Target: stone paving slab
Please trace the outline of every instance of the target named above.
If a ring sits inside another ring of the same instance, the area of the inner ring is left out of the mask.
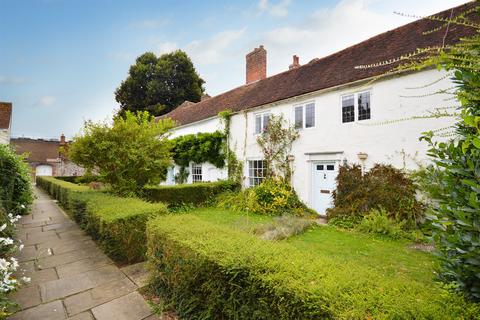
[[[92,312],[96,320],[141,320],[151,315],[152,313],[149,307],[141,295],[137,292],[134,292],[127,295],[121,297],[99,306],[92,309]]]
[[[32,213],[21,218],[18,224],[18,234],[26,246],[18,256],[20,263],[20,270],[17,276],[28,276],[32,281],[10,296],[21,306],[22,310],[9,318],[14,320],[61,319],[83,320],[126,319],[131,320],[158,319],[152,313],[144,299],[136,290],[145,284],[147,277],[144,263],[119,268],[104,254],[90,237],[58,207],[56,203],[40,190],[36,189],[36,199],[32,207]]]
[[[129,279],[125,278],[121,280],[110,282],[92,289],[66,298],[64,302],[69,315],[74,315],[100,305],[127,294],[136,290],[137,288]]]
[[[45,304],[41,304],[35,307],[17,313],[9,318],[11,320],[47,320],[45,319],[52,320],[61,320],[66,319],[66,313],[63,306],[62,302],[59,300],[58,300]]]

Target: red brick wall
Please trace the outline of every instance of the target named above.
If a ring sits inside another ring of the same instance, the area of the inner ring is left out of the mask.
[[[255,48],[253,51],[246,55],[246,84],[266,78],[266,73],[267,61],[266,57],[267,53],[261,44],[260,48]]]

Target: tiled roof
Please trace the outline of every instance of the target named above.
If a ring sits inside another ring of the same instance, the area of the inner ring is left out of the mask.
[[[338,86],[380,75],[389,70],[392,66],[363,69],[355,69],[356,66],[376,63],[395,58],[414,51],[418,48],[422,48],[442,45],[443,41],[447,44],[454,44],[462,37],[474,35],[476,31],[472,28],[451,24],[446,35],[444,27],[440,31],[424,34],[424,33],[442,25],[442,23],[428,19],[421,19],[378,35],[360,43],[333,54],[320,59],[315,59],[307,64],[247,85],[244,85],[206,100],[193,104],[185,104],[158,118],[169,117],[183,125],[215,116],[222,110],[229,109],[235,112],[259,106],[315,91]],[[447,17],[452,13],[459,13],[472,7],[475,3],[471,2],[445,11],[435,15]]]
[[[7,129],[10,127],[12,111],[12,104],[10,103],[0,102],[0,129]]]
[[[27,162],[37,162],[46,163],[48,159],[57,159],[59,156],[59,140],[48,140],[25,138],[12,138],[10,142],[11,145],[15,150],[17,154],[21,154],[28,153]]]

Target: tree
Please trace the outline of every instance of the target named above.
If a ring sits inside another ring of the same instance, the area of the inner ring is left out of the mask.
[[[170,152],[171,144],[168,139],[169,131],[173,126],[173,122],[168,119],[156,122],[154,118],[145,111],[135,114],[127,110],[124,117],[114,117],[113,124],[105,123],[95,123],[91,121],[84,122],[83,134],[75,137],[68,151],[70,159],[90,171],[96,171],[102,181],[110,185],[115,193],[122,195],[131,195],[141,193],[142,188],[148,184],[156,184],[165,179],[167,169],[171,164],[171,157]]]
[[[277,177],[285,179],[288,183],[292,172],[290,166],[288,159],[293,143],[299,136],[298,130],[293,127],[288,125],[282,115],[276,116],[271,114],[266,130],[257,138],[257,142],[259,145],[264,156],[267,167],[267,177]]]
[[[135,64],[130,67],[128,76],[117,89],[115,93],[115,97],[121,108],[119,114],[123,116],[126,111],[147,111],[156,116],[168,113],[186,100],[193,102],[199,102],[204,91],[203,85],[204,81],[197,73],[192,62],[185,52],[179,50],[157,57],[154,53],[148,52],[138,57]]]

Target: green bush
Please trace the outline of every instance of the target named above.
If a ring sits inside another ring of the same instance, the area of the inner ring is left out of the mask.
[[[327,210],[328,219],[339,216],[363,216],[373,209],[377,209],[384,208],[389,214],[391,219],[399,221],[407,221],[410,227],[416,227],[418,223],[422,222],[424,217],[424,207],[416,198],[416,188],[414,182],[403,172],[389,165],[376,164],[373,168],[363,175],[359,165],[347,165],[341,166],[337,178],[337,187],[333,194],[333,198],[334,208]]]
[[[272,215],[285,215],[285,214],[301,216],[308,215],[313,215],[316,213],[303,204],[294,190],[284,181],[278,178],[269,178],[257,186],[233,193],[226,193],[219,196],[217,200],[219,207],[239,211],[247,211],[259,214]]]
[[[130,263],[145,260],[146,242],[145,229],[147,220],[155,216],[168,213],[167,209],[164,204],[160,203],[155,204],[146,202],[137,198],[122,198],[102,192],[92,190],[87,187],[78,185],[48,177],[38,177],[37,184],[52,195],[81,226],[95,239],[110,257],[119,262],[126,262]]]
[[[357,229],[362,232],[384,235],[392,238],[397,239],[405,237],[403,226],[405,225],[405,221],[398,223],[390,218],[387,212],[383,209],[374,209],[363,217],[362,221],[358,224]]]
[[[8,212],[23,214],[27,213],[27,207],[33,200],[33,193],[31,185],[31,170],[25,161],[23,157],[18,155],[7,145],[0,144],[0,207],[2,207]]]
[[[99,177],[91,175],[85,175],[81,176],[60,176],[54,177],[57,179],[77,184],[88,184],[95,181],[98,181]]]
[[[231,181],[225,180],[226,181],[208,182],[189,184],[182,184],[170,186],[149,186],[144,189],[144,198],[156,202],[164,202],[170,206],[195,205],[201,205],[213,200],[215,196],[223,192],[236,190],[240,189],[237,183]]]
[[[387,276],[353,261],[341,261],[327,257],[320,259],[287,243],[266,241],[249,234],[208,223],[191,214],[165,216],[149,221],[147,228],[148,256],[152,273],[150,288],[167,302],[167,307],[174,307],[180,318],[191,319],[383,319],[434,319],[473,318],[479,315],[480,306],[466,303],[461,296],[449,293],[437,284],[420,282],[407,277],[395,277]]]

